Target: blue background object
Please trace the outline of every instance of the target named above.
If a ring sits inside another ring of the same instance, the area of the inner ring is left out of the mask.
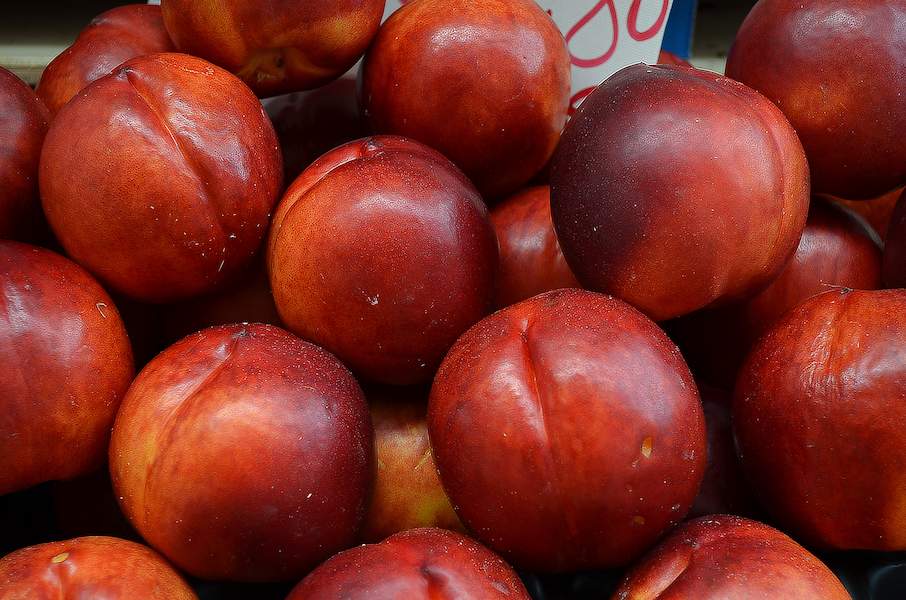
[[[695,17],[697,6],[697,0],[674,0],[666,27],[662,45],[662,49],[673,53],[685,59],[689,58],[691,54]]]

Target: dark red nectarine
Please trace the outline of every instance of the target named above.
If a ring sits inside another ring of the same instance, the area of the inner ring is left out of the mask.
[[[700,519],[684,524],[662,542],[633,568],[613,596],[611,600],[683,600],[778,599],[850,600],[850,596],[839,580],[825,564],[785,534],[759,522],[733,516],[719,515]]]
[[[386,0],[258,0],[251,2],[244,0],[221,0],[217,2],[198,2],[194,0],[162,0],[163,17],[168,31],[179,50],[207,59],[238,75],[260,96],[270,96],[317,87],[337,78],[353,66],[366,49],[379,28]]]
[[[381,543],[361,546],[344,552],[330,559],[310,574],[291,593],[286,600],[391,600],[479,599],[486,600],[530,600],[529,595],[516,573],[499,557],[472,539],[450,531],[429,528],[405,531],[392,536]]]
[[[781,112],[770,101],[743,85],[714,73],[681,67],[635,65],[619,71],[585,99],[564,132],[551,166],[552,217],[563,253],[576,276],[587,287],[619,296],[658,321],[677,317],[713,304],[746,297],[768,284],[778,274],[795,249],[805,223],[809,200],[808,167],[800,142]]]
[[[117,416],[110,445],[110,466],[114,486],[126,516],[147,541],[187,572],[202,578],[256,581],[297,579],[322,560],[353,543],[364,513],[372,476],[372,429],[363,394],[349,371],[333,355],[278,328],[265,325],[233,325],[206,329],[171,346],[146,366],[132,384]]]
[[[625,565],[646,549],[665,529],[683,519],[696,494],[705,468],[705,427],[697,388],[677,348],[655,324],[621,300],[581,290],[557,290],[504,309],[476,324],[457,341],[442,363],[431,390],[428,418],[430,436],[442,481],[457,513],[471,532],[520,568],[545,571],[583,570]]]
[[[41,158],[40,183],[43,206],[52,227],[68,254],[115,290],[144,301],[172,301],[212,290],[249,265],[266,231],[269,215],[280,191],[282,166],[276,135],[257,98],[233,75],[198,58],[166,53],[135,58],[89,86],[58,113],[50,128]]]
[[[906,28],[906,2],[900,0],[759,0],[740,28],[728,57],[726,74],[761,92],[780,107],[797,131],[808,156],[814,191],[852,199],[876,197],[906,183],[906,146],[902,133],[906,128],[906,48],[903,41]]]
[[[44,70],[36,90],[52,115],[57,113],[69,100],[90,83],[109,74],[125,61],[136,57],[159,52],[169,52],[175,49],[165,29],[159,6],[143,4],[132,4],[111,9],[95,17],[86,28],[81,31],[75,42],[54,59]]]
[[[813,297],[788,314],[758,342],[740,374],[733,405],[733,425],[743,468],[764,505],[789,532],[812,544],[839,549],[906,550],[906,505],[904,501],[906,442],[906,376],[906,290],[872,291],[835,290]]]
[[[4,139],[0,147],[0,239],[16,239],[30,242],[43,221],[38,193],[38,169],[42,146],[48,127],[49,115],[47,110],[28,85],[12,73],[0,66],[0,130]]]
[[[76,264],[50,251],[15,242],[0,240],[0,348],[0,494],[20,490],[45,481],[70,478],[90,472],[102,464],[117,408],[132,379],[133,365],[129,339],[113,301],[93,278]]]
[[[883,259],[883,277],[885,284],[889,287],[906,288],[906,191],[904,191],[897,204],[891,218]]]
[[[383,383],[412,384],[429,380],[444,354],[460,334],[486,314],[492,304],[498,245],[482,199],[467,178],[449,161],[429,147],[404,138],[381,136],[348,143],[326,154],[307,169],[287,191],[273,218],[268,249],[269,273],[276,305],[283,322],[293,331],[333,352],[360,375]]]
[[[886,240],[888,228],[897,202],[901,195],[906,192],[906,188],[899,188],[872,200],[848,200],[831,196],[825,196],[833,202],[842,205],[863,217],[875,230],[882,240]]]
[[[809,298],[835,287],[869,290],[881,288],[881,248],[876,233],[862,220],[843,207],[815,198],[810,206],[808,220],[796,252],[777,278],[754,297],[716,309],[700,311],[669,324],[668,328],[679,345],[694,371],[701,377],[719,386],[732,389],[738,372],[755,341],[790,310]]]
[[[365,542],[378,542],[393,534],[401,531],[423,527],[436,527],[452,530],[464,530],[449,501],[439,479],[429,440],[426,421],[426,407],[427,393],[419,389],[391,388],[387,386],[368,390],[368,396],[375,435],[375,457],[376,467],[373,493],[360,536]]]
[[[743,475],[736,452],[731,423],[731,404],[732,394],[705,384],[699,384],[707,431],[707,467],[697,496],[688,515],[689,518],[722,513],[744,516],[751,516],[755,511],[755,503]]]
[[[518,190],[543,168],[553,153],[566,120],[570,94],[570,58],[563,36],[551,18],[533,0],[473,0],[469,2],[451,2],[447,0],[422,0],[404,5],[391,16],[378,33],[363,62],[361,100],[367,119],[376,133],[402,135],[416,139],[442,152],[465,172],[489,200]]]
[[[500,261],[497,281],[496,306],[502,308],[544,292],[562,288],[581,287],[562,255],[552,223],[550,209],[550,188],[546,186],[536,186],[523,191],[509,198],[495,207],[491,212],[490,218],[496,232],[499,245]]]
[[[69,540],[42,544],[21,549],[0,559],[0,597],[7,599],[19,599],[40,600],[54,598],[116,599],[137,598],[152,600],[196,600],[197,596],[182,578],[158,555],[146,547],[136,543],[112,537],[82,537]]]
[[[281,146],[284,164],[284,180],[291,183],[313,162],[323,154],[340,145],[367,135],[367,130],[358,105],[355,78],[345,77],[315,90],[284,95],[265,101],[265,108],[272,122]]]

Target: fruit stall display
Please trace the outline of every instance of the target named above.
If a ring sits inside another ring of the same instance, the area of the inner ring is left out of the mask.
[[[163,0],[161,5],[127,4],[99,14],[43,71],[34,87],[0,69],[0,600],[79,598],[356,600],[519,599],[550,600],[903,599],[906,588],[906,0],[758,0],[737,30],[722,75],[672,54],[623,68],[577,95],[571,69],[582,62],[566,43],[573,35],[533,0],[411,0],[386,18],[384,0]],[[637,26],[641,0],[597,2],[583,21],[628,9],[632,39],[649,40]],[[662,28],[671,2],[652,13]]]

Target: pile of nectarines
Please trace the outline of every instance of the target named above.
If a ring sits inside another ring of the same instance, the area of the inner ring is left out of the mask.
[[[0,68],[0,552],[0,600],[78,598],[174,600],[201,596],[304,600],[611,598],[620,600],[845,599],[851,594],[825,562],[829,551],[906,552],[906,288],[906,169],[906,0],[759,0],[740,29],[723,76],[662,53],[661,64],[627,66],[599,85],[569,119],[571,54],[557,24],[532,0],[411,0],[381,25],[385,0],[163,0],[162,6],[127,5],[99,15],[45,71],[35,90]],[[610,583],[584,596],[574,575],[607,571]],[[361,58],[358,84],[343,75]],[[543,588],[567,580],[562,596]]]

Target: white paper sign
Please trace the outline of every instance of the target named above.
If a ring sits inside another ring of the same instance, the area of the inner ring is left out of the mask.
[[[537,0],[538,4],[550,14],[567,41],[572,61],[572,91],[571,108],[573,109],[605,79],[623,67],[642,62],[651,64],[657,61],[668,16],[673,0]],[[403,4],[411,0],[387,0],[384,19]]]

